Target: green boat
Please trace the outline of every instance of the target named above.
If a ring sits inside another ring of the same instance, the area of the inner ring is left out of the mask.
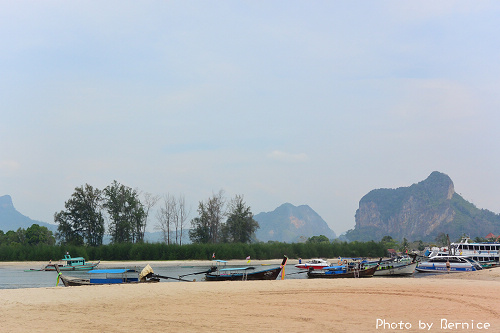
[[[56,271],[55,265],[57,265],[60,271],[70,271],[89,270],[93,269],[99,265],[100,261],[96,263],[87,263],[83,257],[71,257],[68,252],[64,257],[64,258],[59,261],[63,263],[54,263],[50,262],[45,266],[40,269],[31,269],[28,271]]]

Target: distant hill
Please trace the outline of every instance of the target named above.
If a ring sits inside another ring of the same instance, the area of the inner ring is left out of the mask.
[[[302,205],[297,207],[289,203],[285,203],[271,212],[263,212],[253,216],[261,228],[257,229],[256,236],[259,241],[267,242],[268,241],[277,241],[290,243],[304,241],[308,238],[314,236],[324,235],[330,239],[336,238],[335,233],[330,229],[325,221],[312,209],[306,205]]]
[[[12,199],[9,195],[5,195],[0,197],[0,230],[6,232],[10,230],[16,231],[20,228],[26,229],[33,224],[37,224],[41,226],[47,227],[51,231],[55,232],[57,228],[56,224],[51,224],[35,220],[30,219],[29,217],[25,216],[16,210],[13,204]]]
[[[325,221],[312,209],[308,205],[297,206],[287,203],[277,208],[271,212],[263,212],[253,216],[260,226],[256,233],[257,240],[266,242],[271,240],[290,243],[304,241],[308,238],[314,236],[324,235],[330,239],[336,238],[335,233],[330,229]],[[20,228],[26,229],[35,223],[41,226],[45,226],[55,234],[57,230],[57,225],[33,220],[17,211],[13,205],[12,198],[8,195],[0,196],[0,230],[6,232],[10,230],[16,231]],[[162,242],[163,240],[161,232],[145,232],[145,242]],[[185,229],[183,235],[183,244],[190,244],[189,235],[189,230]],[[110,235],[105,235],[104,240],[104,244],[110,243]],[[174,237],[173,232],[171,237]]]
[[[475,237],[483,237],[492,231],[495,235],[500,233],[500,215],[484,209],[479,209],[456,193],[451,178],[445,174],[436,171],[431,173],[427,179],[411,186],[394,189],[379,189],[373,190],[361,198],[355,217],[355,228],[346,233],[347,239],[352,240],[366,241],[371,240],[379,241],[383,236],[388,235],[399,240],[405,238],[410,241],[417,240],[432,241],[441,233],[449,234],[450,239],[454,240],[465,234]]]
[[[46,227],[55,234],[57,230],[57,225],[30,219],[29,217],[25,216],[16,210],[14,206],[10,195],[5,195],[0,197],[0,229],[5,233],[10,230],[16,231],[20,228],[27,229],[33,224],[37,224]],[[145,232],[144,239],[147,242],[154,243],[163,241],[163,236],[161,232]],[[182,243],[186,244],[190,243],[189,236],[189,230],[185,230],[183,234]],[[104,244],[109,244],[111,240],[110,236],[106,234],[104,237]],[[176,238],[173,231],[171,234],[172,239]]]

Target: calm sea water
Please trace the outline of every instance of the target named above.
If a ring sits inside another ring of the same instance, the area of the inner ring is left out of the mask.
[[[35,288],[53,287],[56,286],[57,276],[57,272],[53,271],[25,271],[31,269],[40,269],[36,265],[27,263],[22,265],[11,266],[0,263],[0,289]],[[208,270],[210,266],[191,266],[187,261],[185,265],[175,266],[157,265],[150,263],[155,273],[159,275],[178,278],[179,276]],[[285,271],[285,279],[305,279],[307,277],[303,270],[299,270],[292,265],[287,265]],[[85,271],[68,271],[62,273],[66,275],[84,278],[88,278],[88,273]],[[140,271],[144,267],[140,266],[126,266],[114,264],[109,265],[101,264],[100,269],[124,267],[131,268],[135,268]],[[192,275],[183,277],[183,279],[190,280],[203,281],[204,274]],[[255,265],[255,270],[261,270],[276,267],[276,265],[263,266],[259,265]],[[167,280],[161,279],[161,283],[168,282],[180,282],[180,281],[169,279]]]

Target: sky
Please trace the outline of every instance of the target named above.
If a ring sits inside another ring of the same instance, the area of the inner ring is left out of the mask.
[[[500,213],[500,133],[500,3],[496,1],[111,1],[18,1],[0,1],[0,195],[11,195],[16,210],[33,219],[54,224],[53,215],[61,210],[76,188],[86,184],[102,189],[116,181],[126,186],[157,195],[183,195],[194,219],[198,204],[222,189],[228,199],[241,194],[254,214],[272,211],[283,203],[311,206],[338,235],[354,227],[359,200],[372,189],[405,187],[426,179],[434,170],[447,174],[453,180],[456,192],[479,207]],[[149,222],[150,228],[156,223],[153,216]]]

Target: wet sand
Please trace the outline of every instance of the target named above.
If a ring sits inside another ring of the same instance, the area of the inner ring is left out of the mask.
[[[174,283],[80,287],[62,287],[0,290],[0,332],[136,332],[140,331],[167,332],[260,332],[268,331],[287,332],[424,332],[462,332],[477,331],[500,332],[500,267],[478,272],[447,274],[422,278],[388,278],[378,277],[363,279],[333,279],[323,280],[297,279],[269,281]]]

